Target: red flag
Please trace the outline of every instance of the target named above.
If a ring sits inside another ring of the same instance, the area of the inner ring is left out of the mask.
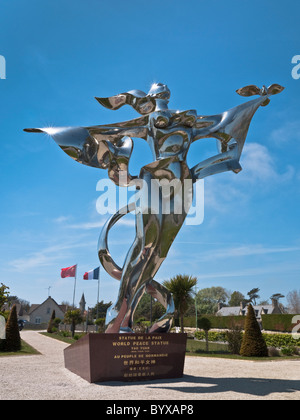
[[[76,277],[76,272],[77,264],[75,265],[70,267],[64,268],[61,269],[61,278],[72,277]]]

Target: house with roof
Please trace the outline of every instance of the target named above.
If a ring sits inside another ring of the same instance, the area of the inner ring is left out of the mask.
[[[261,316],[267,314],[281,314],[282,312],[278,303],[278,299],[272,298],[272,303],[265,305],[252,305],[257,319],[259,321],[261,320]],[[247,304],[245,301],[241,301],[240,306],[230,307],[223,307],[221,303],[218,304],[218,310],[216,314],[218,316],[245,316],[247,313]]]
[[[67,311],[67,305],[58,305],[56,301],[50,296],[42,303],[40,304],[32,304],[30,308],[26,317],[19,317],[19,319],[23,319],[33,324],[39,324],[48,323],[51,317],[54,309],[55,313],[55,317],[63,319],[66,311]]]

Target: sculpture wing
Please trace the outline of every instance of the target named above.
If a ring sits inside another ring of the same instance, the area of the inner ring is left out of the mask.
[[[66,153],[75,160],[81,163],[89,166],[108,170],[108,174],[111,180],[118,185],[123,186],[127,186],[131,180],[135,178],[129,174],[128,169],[129,162],[133,148],[133,142],[131,137],[137,137],[145,139],[147,134],[146,125],[149,117],[145,116],[130,121],[107,125],[102,125],[87,127],[53,127],[33,129],[25,129],[26,132],[43,133],[50,135],[61,148]],[[120,171],[127,171],[127,179],[120,179]]]

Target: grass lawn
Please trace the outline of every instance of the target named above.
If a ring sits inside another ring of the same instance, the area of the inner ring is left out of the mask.
[[[23,340],[21,340],[21,350],[16,352],[12,352],[0,351],[0,357],[11,356],[30,355],[36,354],[40,354],[38,351],[29,345]]]
[[[61,333],[53,333],[41,332],[40,334],[44,335],[48,337],[56,339],[60,341],[62,341],[69,344],[72,344],[77,341],[76,339],[72,339],[72,337],[70,336],[66,336]]]

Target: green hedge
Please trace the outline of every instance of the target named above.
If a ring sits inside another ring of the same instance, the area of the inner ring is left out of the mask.
[[[209,331],[208,334],[208,341],[213,342],[227,342],[226,336],[226,332],[221,332]],[[205,340],[205,332],[203,331],[198,331],[195,333],[195,337],[199,340]]]
[[[291,334],[272,334],[262,333],[263,337],[268,347],[275,347],[279,348],[291,346],[300,346],[300,339],[294,339]],[[226,332],[208,331],[208,340],[211,342],[227,342]],[[195,333],[195,337],[200,340],[205,340],[205,335],[204,331],[199,331]]]
[[[293,314],[271,314],[267,315],[262,315],[262,323],[263,329],[273,331],[287,332],[291,332],[295,324],[292,324],[292,318],[297,315]]]
[[[291,332],[295,324],[292,324],[292,318],[297,315],[293,314],[270,314],[268,315],[262,315],[262,328],[265,330],[283,332]],[[211,328],[216,329],[230,329],[233,321],[237,325],[244,329],[245,316],[224,316],[204,315],[202,316],[209,319],[211,323]],[[185,317],[184,320],[184,326],[194,328],[196,327],[196,321],[195,317]],[[197,318],[200,319],[200,316]]]
[[[263,337],[265,340],[268,347],[276,347],[280,348],[288,346],[300,346],[300,339],[294,339],[291,334],[272,334],[262,333]]]
[[[241,328],[245,327],[244,326],[245,318],[244,316],[220,316],[208,315],[204,315],[202,316],[208,319],[210,319],[209,320],[211,324],[211,328],[216,329],[227,329],[231,328],[232,324],[233,323],[242,327]],[[187,327],[195,328],[196,326],[196,322],[195,317],[186,317],[188,318],[184,318],[184,326]],[[199,315],[198,319],[202,318]]]

